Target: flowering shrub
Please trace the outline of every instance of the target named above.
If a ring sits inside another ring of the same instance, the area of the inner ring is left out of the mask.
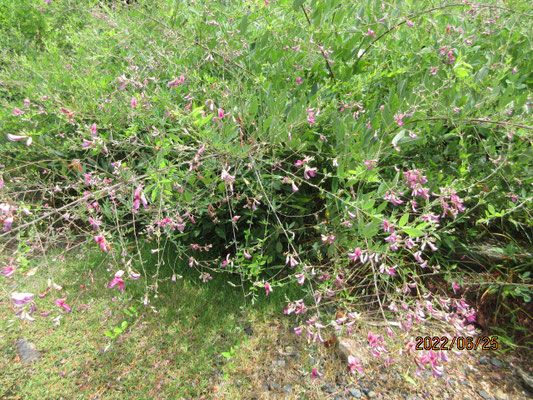
[[[217,272],[239,275],[245,295],[254,299],[293,284],[305,289],[304,298],[290,299],[283,313],[296,316],[295,332],[315,341],[324,341],[324,330],[331,329],[350,335],[365,319],[378,317],[386,321],[386,333],[368,333],[369,353],[388,365],[394,361],[388,345],[396,329],[409,330],[432,319],[447,325],[451,336],[475,334],[476,313],[467,300],[469,283],[503,285],[506,278],[521,287],[519,294],[527,302],[529,276],[524,267],[521,236],[531,235],[531,79],[527,62],[529,17],[527,2],[515,2],[513,10],[504,5],[460,3],[432,7],[420,1],[412,11],[402,1],[364,6],[338,1],[233,2],[224,9],[206,5],[118,6],[70,7],[70,0],[24,3],[47,27],[62,23],[62,30],[46,30],[46,36],[23,36],[29,53],[40,57],[41,72],[15,66],[29,64],[29,58],[10,45],[1,72],[0,116],[2,163],[0,174],[0,221],[4,279],[14,281],[16,290],[23,290],[31,263],[63,245],[66,251],[98,247],[113,268],[107,288],[125,293],[130,285],[145,285],[144,305],[156,293],[158,277],[179,275],[180,269],[191,268],[206,285]],[[506,238],[511,256],[494,277],[484,265],[472,276],[456,255],[486,232]],[[441,352],[416,353],[410,341],[403,350],[421,371],[427,367],[438,377],[448,356]],[[10,295],[17,315],[32,322],[39,302],[33,293],[13,291]],[[59,313],[75,313],[74,298],[55,298]],[[158,259],[155,266],[144,265],[141,248],[148,246]],[[352,373],[365,371],[360,359],[352,356],[347,362]],[[428,289],[433,276],[448,285],[438,293]],[[330,308],[339,311],[333,317],[320,311]]]

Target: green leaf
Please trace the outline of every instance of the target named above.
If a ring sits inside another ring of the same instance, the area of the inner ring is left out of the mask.
[[[104,335],[105,335],[111,338],[114,338],[114,336],[112,332],[108,331],[104,331]]]
[[[121,325],[122,330],[125,330],[126,329],[128,325],[127,321],[123,321]]]
[[[295,0],[293,3],[293,8],[295,11],[299,9],[298,8],[302,6],[305,0]]]
[[[421,230],[416,228],[410,228],[408,227],[406,228],[401,229],[410,236],[416,237],[421,236],[425,233]]]
[[[375,203],[375,199],[370,199],[363,204],[362,209],[365,210],[371,209],[374,205]]]
[[[219,227],[216,227],[215,229],[215,233],[221,238],[225,240],[226,238],[225,232]]]
[[[232,358],[232,355],[228,352],[223,352],[220,354],[224,357],[228,359]]]
[[[402,377],[409,383],[413,385],[417,385],[416,384],[415,380],[408,375],[408,373],[404,373],[406,374],[402,374]]]
[[[404,214],[400,219],[398,223],[398,226],[401,227],[405,226],[409,219],[409,214],[407,213],[408,214]]]

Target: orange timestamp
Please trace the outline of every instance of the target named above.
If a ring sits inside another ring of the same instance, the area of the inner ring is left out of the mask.
[[[428,336],[424,337],[419,336],[415,338],[415,350],[455,350],[453,349],[461,350],[477,350],[478,348],[481,350],[496,350],[500,347],[496,337],[482,336],[475,337],[467,336],[460,336],[451,338],[446,336],[437,337],[439,336],[432,337]]]

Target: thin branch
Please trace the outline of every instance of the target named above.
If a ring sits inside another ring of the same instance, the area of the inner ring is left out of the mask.
[[[333,71],[330,65],[328,58],[325,53],[322,47],[318,44],[317,44],[325,60],[327,68],[333,80],[336,81],[336,79]],[[312,24],[308,15],[308,14],[303,5],[302,4],[301,8],[304,14],[309,25],[310,26],[312,27]]]
[[[500,9],[513,12],[519,14],[529,17],[531,17],[531,15],[520,13],[510,9],[502,7],[490,5],[478,4],[465,2],[463,3],[456,3],[444,5],[425,10],[407,15],[404,20],[394,25],[390,28],[378,36],[359,54],[362,44],[359,47],[357,51],[357,58],[355,64],[356,66],[359,61],[369,50],[375,43],[395,29],[404,24],[411,18],[416,18],[421,16],[427,14],[443,9],[455,7],[468,7],[489,8]]]

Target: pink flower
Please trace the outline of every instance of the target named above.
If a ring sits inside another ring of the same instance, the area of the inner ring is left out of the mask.
[[[26,304],[31,301],[34,297],[35,295],[31,293],[23,293],[13,292],[11,296],[11,298],[15,304],[15,306],[20,306]]]
[[[124,288],[124,281],[122,277],[124,273],[124,271],[122,270],[118,270],[120,271],[117,271],[114,278],[110,283],[108,286],[109,288],[113,288],[118,285],[119,290],[122,292],[123,292]]]
[[[132,97],[131,102],[131,107],[132,109],[136,107],[137,107],[137,99],[136,97]]]
[[[348,253],[348,257],[352,260],[356,260],[361,254],[361,250],[359,247],[355,249],[353,253]]]
[[[245,258],[247,259],[251,259],[252,257],[252,255],[246,250],[244,250],[243,253]]]
[[[13,110],[13,114],[16,116],[24,114],[24,111],[21,110],[15,107]]]
[[[366,36],[372,36],[376,38],[376,33],[372,30],[369,28],[366,34],[365,32],[363,35]]]
[[[99,226],[102,225],[102,222],[98,220],[94,219],[91,217],[89,217],[89,222],[92,226],[94,231],[97,231]]]
[[[108,252],[109,249],[108,246],[107,242],[106,242],[104,237],[100,235],[94,237],[95,242],[99,244],[101,248],[104,252]]]
[[[1,272],[6,278],[7,278],[11,277],[14,273],[15,272],[15,268],[14,265],[10,265],[8,266],[3,268]]]
[[[218,111],[218,117],[219,119],[223,119],[225,115],[224,110],[221,108],[219,108]]]
[[[311,379],[314,380],[318,377],[317,376],[319,377],[323,375],[322,373],[318,372],[316,368],[312,368],[312,372]]]
[[[56,304],[60,307],[67,311],[67,312],[71,312],[71,309],[69,305],[65,303],[66,299],[64,298],[58,298],[60,299],[56,299]]]
[[[394,119],[397,123],[399,127],[402,127],[403,125],[403,120],[404,114],[398,114],[393,116]]]
[[[230,265],[230,254],[228,253],[225,260],[221,263],[221,267],[224,267],[228,265],[229,263]]]
[[[293,181],[291,185],[292,189],[293,192],[297,192],[299,190],[295,183]]]
[[[350,367],[350,370],[352,374],[355,374],[355,370],[360,371],[358,372],[363,373],[363,369],[360,363],[360,360],[352,355],[349,355],[348,358],[348,363]]]
[[[4,221],[4,226],[3,231],[5,232],[9,231],[14,220],[14,217],[12,216],[8,216]]]
[[[310,125],[314,125],[316,122],[315,116],[317,115],[313,109],[308,109],[306,110],[307,116],[307,120]]]
[[[297,85],[299,85],[303,83],[302,79],[301,77],[297,77],[296,82]]]
[[[93,123],[90,130],[91,130],[92,135],[95,136],[96,136],[97,132],[97,127],[96,123]]]
[[[395,192],[391,192],[387,191],[385,196],[382,198],[388,201],[392,202],[392,204],[396,206],[397,205],[402,204],[403,202],[396,194]]]
[[[295,276],[297,280],[297,282],[301,285],[303,285],[304,284],[305,278],[304,274],[296,274]]]
[[[130,278],[136,280],[140,277],[140,273],[137,273],[133,271],[130,271]]]
[[[291,255],[287,255],[286,260],[286,264],[288,264],[291,266],[289,267],[294,267],[298,265],[299,264],[297,260]]]
[[[457,282],[453,282],[452,285],[452,289],[454,290],[454,294],[455,293],[462,288],[460,286]]]
[[[379,160],[372,159],[374,160],[367,160],[363,161],[363,164],[367,166],[368,166],[368,170],[370,170],[374,168],[375,167],[375,163]]]
[[[430,73],[433,75],[436,75],[438,71],[439,68],[437,67],[433,67],[430,69]]]
[[[321,236],[321,241],[325,244],[332,244],[334,242],[335,238],[335,236],[333,235],[328,236],[323,234]]]
[[[173,80],[168,82],[168,85],[171,87],[177,87],[184,83],[184,75],[182,74],[179,79],[177,78]]]
[[[21,141],[29,138],[25,135],[19,135],[7,134],[7,136],[8,140],[13,141]]]
[[[264,286],[266,293],[267,296],[273,291],[271,287],[267,281],[266,283],[265,281]]]
[[[307,181],[310,177],[314,177],[317,170],[316,168],[311,168],[306,165],[304,171],[304,177]]]

